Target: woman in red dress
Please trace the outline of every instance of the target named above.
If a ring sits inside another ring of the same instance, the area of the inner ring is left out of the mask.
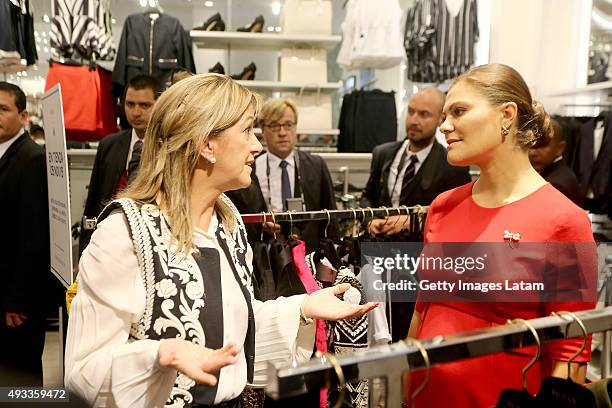
[[[448,143],[448,161],[457,166],[477,165],[482,173],[477,181],[440,194],[430,207],[425,228],[425,242],[509,242],[503,231],[520,234],[520,242],[548,243],[552,242],[591,243],[593,238],[589,221],[585,212],[544,180],[531,166],[528,156],[529,148],[537,143],[539,137],[549,131],[549,118],[541,105],[533,101],[527,86],[518,72],[506,65],[491,64],[473,68],[455,80],[449,91],[440,128]],[[416,399],[417,407],[493,407],[504,388],[521,389],[521,370],[531,359],[535,351],[532,347],[433,367],[429,383]],[[554,311],[591,309],[595,303],[584,302],[528,303],[429,302],[418,301],[409,333],[414,337],[424,339],[502,324],[513,318],[529,319],[548,315]],[[549,375],[567,378],[567,360],[582,345],[582,338],[554,342],[542,348],[542,358],[528,373],[528,392],[537,393],[541,380]],[[590,345],[576,358],[570,369],[572,379],[584,383],[587,362],[590,358]],[[596,265],[587,261],[589,278],[596,279]],[[420,379],[414,378],[414,384],[420,383]]]

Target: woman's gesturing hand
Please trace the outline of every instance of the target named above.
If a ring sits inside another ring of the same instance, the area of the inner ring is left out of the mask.
[[[356,318],[370,311],[378,306],[379,302],[370,302],[363,305],[356,305],[340,300],[335,296],[345,292],[352,287],[347,282],[339,285],[319,290],[309,295],[303,302],[301,310],[303,316],[307,318],[327,320],[340,320]]]
[[[228,365],[233,364],[237,361],[236,357],[240,350],[238,346],[231,342],[227,344],[221,349],[213,350],[186,340],[176,339],[168,339],[161,342],[158,353],[159,364],[163,367],[174,368],[191,378],[196,382],[209,385],[215,385],[217,381],[216,377],[211,374]]]

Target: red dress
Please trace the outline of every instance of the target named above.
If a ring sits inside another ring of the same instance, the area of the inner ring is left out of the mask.
[[[437,197],[430,207],[425,228],[425,242],[504,242],[503,231],[520,232],[520,242],[594,242],[587,214],[548,183],[523,199],[498,208],[485,208],[478,205],[471,197],[473,182],[444,193]],[[506,388],[521,389],[521,371],[535,353],[533,346],[516,351],[506,352],[432,367],[429,383],[416,399],[416,407],[490,407],[495,405],[501,391]],[[573,311],[593,308],[595,303],[585,302],[541,303],[495,303],[457,302],[449,303],[417,302],[415,309],[421,313],[421,323],[417,336],[421,340],[441,335],[464,332],[479,328],[505,324],[508,319],[518,318],[529,319],[548,315],[554,311],[566,310]],[[541,360],[528,372],[528,392],[537,393],[542,379],[550,375],[552,360],[566,361],[582,345],[582,338],[555,342],[543,347]],[[596,280],[596,252],[592,263],[588,262],[589,278]],[[586,350],[573,361],[585,362],[590,360],[590,340]],[[413,384],[420,384],[423,378],[422,372],[413,374]]]

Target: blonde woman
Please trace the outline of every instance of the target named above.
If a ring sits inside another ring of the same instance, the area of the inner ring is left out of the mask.
[[[311,320],[317,318],[333,320],[359,316],[374,308],[376,304],[357,306],[342,302],[334,296],[348,289],[348,285],[329,288],[312,294],[261,302],[253,299],[251,269],[252,254],[239,214],[223,192],[249,186],[254,156],[262,149],[252,130],[259,104],[259,97],[226,76],[209,74],[187,78],[170,87],[157,101],[148,127],[138,177],[122,197],[107,207],[100,216],[101,221],[80,261],[79,292],[72,303],[67,339],[65,385],[95,406],[148,407],[216,406],[239,407],[238,397],[247,382],[260,386],[265,384],[265,361],[309,358],[313,347],[315,330]]]

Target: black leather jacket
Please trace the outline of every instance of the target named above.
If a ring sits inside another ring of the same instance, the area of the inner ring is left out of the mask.
[[[133,14],[128,16],[124,24],[112,78],[114,84],[123,89],[131,78],[139,74],[146,74],[151,75],[158,79],[163,84],[174,68],[179,66],[195,72],[195,67],[192,54],[191,43],[188,33],[184,30],[179,20],[171,16],[161,14],[155,19],[156,14],[151,12]]]

